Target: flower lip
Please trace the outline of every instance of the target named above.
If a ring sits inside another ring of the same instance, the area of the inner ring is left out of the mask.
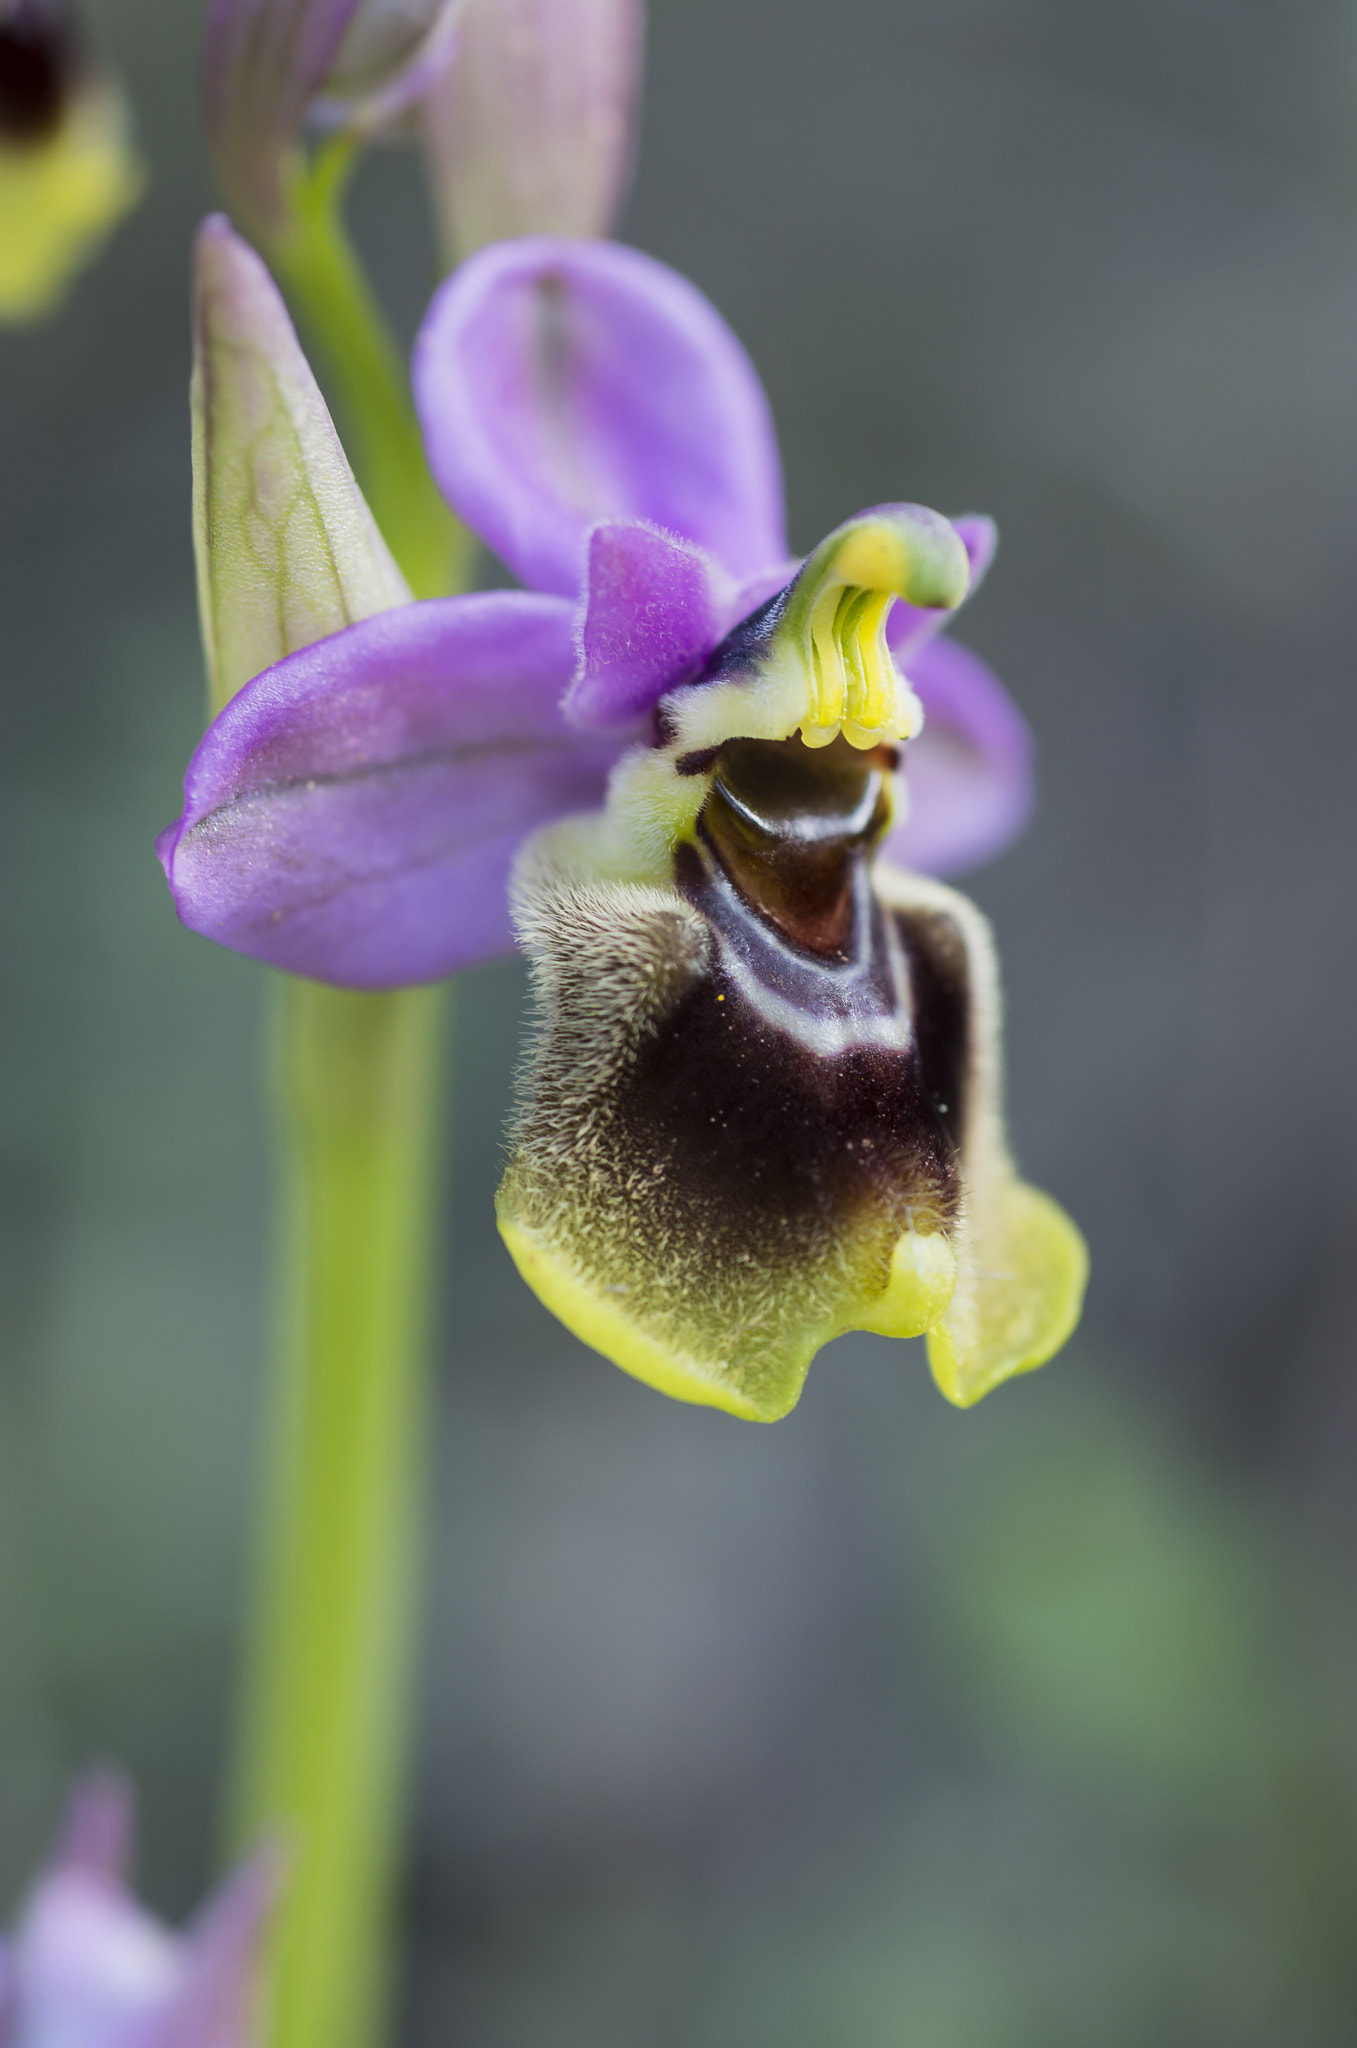
[[[49,0],[20,0],[0,13],[0,144],[32,145],[45,139],[59,127],[79,58],[68,17]]]

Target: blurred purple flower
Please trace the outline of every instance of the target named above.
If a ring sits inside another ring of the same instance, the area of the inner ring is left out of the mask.
[[[255,238],[267,240],[287,226],[286,185],[289,161],[310,119],[371,129],[390,120],[426,92],[452,52],[458,0],[209,0],[204,52],[203,89],[208,138],[218,178],[235,214]]]
[[[511,948],[506,881],[517,846],[536,825],[601,803],[609,767],[646,732],[660,698],[695,677],[732,628],[790,583],[779,460],[768,403],[745,351],[703,295],[664,265],[616,244],[532,238],[491,246],[469,260],[436,296],[418,341],[413,375],[431,467],[450,504],[530,589],[429,601],[382,612],[281,660],[248,683],[210,726],[187,771],[185,812],[158,845],[181,920],[199,933],[268,963],[339,985],[379,988],[435,979]],[[886,844],[888,857],[932,874],[953,873],[994,853],[1020,829],[1031,801],[1030,740],[1019,712],[979,658],[934,637],[951,615],[943,599],[934,610],[896,602],[885,627],[890,650],[929,714],[925,732],[907,746],[911,813]],[[970,516],[954,521],[976,585],[995,547],[991,521]]]
[[[120,1777],[100,1773],[84,1779],[73,1792],[62,1832],[30,1896],[12,1940],[0,1945],[0,2048],[248,2048],[254,2041],[255,1974],[260,1942],[278,1883],[277,1858],[258,1856],[217,1891],[184,1935],[172,1934],[140,1906],[125,1885],[133,1829],[132,1796]]]
[[[424,101],[424,129],[434,203],[440,218],[450,265],[488,243],[532,232],[594,237],[609,233],[631,170],[644,33],[643,0],[463,0],[458,16],[456,60],[444,68]]]

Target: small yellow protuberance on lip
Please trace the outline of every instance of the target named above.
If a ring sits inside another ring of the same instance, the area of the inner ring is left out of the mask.
[[[892,1258],[889,1279],[885,1292],[852,1326],[887,1336],[904,1339],[920,1336],[934,1328],[945,1314],[955,1287],[957,1272],[956,1254],[942,1230],[922,1233],[911,1228],[901,1235]]]

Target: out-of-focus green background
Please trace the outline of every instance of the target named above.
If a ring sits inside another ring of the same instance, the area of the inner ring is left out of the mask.
[[[457,1024],[434,1536],[405,1918],[404,2040],[480,2048],[1336,2048],[1357,2038],[1357,1707],[1353,882],[1357,867],[1357,13],[1343,0],[654,0],[641,170],[622,233],[692,274],[735,324],[764,372],[782,429],[797,546],[862,504],[899,495],[998,515],[1005,545],[963,633],[1002,670],[1040,736],[1043,802],[1025,842],[973,883],[997,924],[1007,972],[1012,1120],[1020,1158],[1086,1225],[1096,1273],[1083,1332],[1057,1364],[961,1416],[933,1393],[920,1347],[846,1339],[821,1358],[795,1416],[769,1431],[662,1401],[565,1337],[517,1284],[490,1220],[524,981],[512,962],[466,979]],[[94,29],[128,81],[153,179],[145,203],[53,324],[0,343],[0,1882],[10,1911],[76,1764],[118,1755],[143,1788],[145,1890],[163,1912],[184,1913],[213,1871],[265,1317],[269,1168],[257,1083],[265,976],[177,929],[150,851],[198,728],[201,694],[188,535],[186,238],[211,199],[195,116],[197,6],[186,0],[90,0]],[[394,150],[364,170],[355,217],[404,332],[413,331],[431,276],[417,164]]]

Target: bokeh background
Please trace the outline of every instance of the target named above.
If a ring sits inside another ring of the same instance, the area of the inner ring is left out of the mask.
[[[1084,1222],[1095,1266],[1086,1325],[1060,1361],[963,1416],[934,1394],[920,1346],[847,1338],[821,1357],[797,1413],[771,1431],[665,1403],[565,1337],[517,1283],[490,1220],[524,987],[514,962],[465,978],[456,1023],[434,1528],[404,1928],[401,2040],[475,2048],[1337,2048],[1357,2036],[1357,1398],[1353,879],[1357,869],[1357,12],[1343,0],[653,0],[644,139],[624,236],[688,271],[735,323],[766,377],[783,436],[796,544],[887,496],[996,513],[1004,546],[962,633],[1003,672],[1039,734],[1042,806],[1024,842],[972,883],[997,925],[1007,974],[1012,1122],[1022,1163]],[[177,928],[151,854],[201,717],[188,528],[186,238],[211,199],[195,109],[197,7],[183,0],[89,0],[93,27],[128,82],[153,180],[145,202],[54,323],[0,344],[0,1909],[12,1911],[76,1764],[117,1755],[142,1787],[144,1889],[164,1913],[186,1912],[214,1871],[265,1323],[270,1160],[258,1089],[264,975]],[[432,274],[417,163],[394,149],[363,170],[354,217],[402,331],[413,332]]]

